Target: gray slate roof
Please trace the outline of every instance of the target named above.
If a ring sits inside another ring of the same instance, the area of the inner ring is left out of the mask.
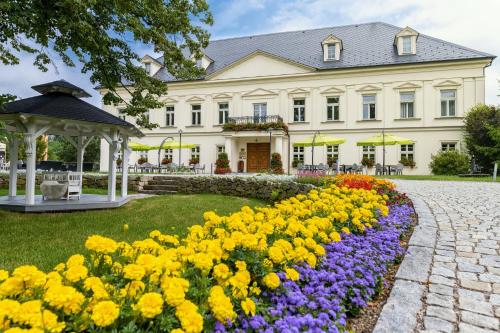
[[[204,53],[214,61],[207,69],[207,75],[216,72],[246,56],[258,51],[266,52],[318,70],[326,70],[361,67],[403,64],[456,60],[489,58],[493,60],[495,56],[422,34],[417,37],[417,54],[399,56],[394,45],[395,35],[403,28],[380,22],[370,23],[297,31],[285,32],[210,41]],[[339,61],[327,62],[323,61],[323,53],[321,43],[330,33],[342,40],[343,46]],[[160,79],[166,81],[175,81],[175,78],[163,68],[154,75]],[[163,63],[163,58],[159,56],[158,61]]]

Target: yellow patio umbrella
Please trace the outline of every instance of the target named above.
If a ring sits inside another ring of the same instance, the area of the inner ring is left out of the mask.
[[[295,147],[312,147],[312,163],[314,166],[314,147],[317,146],[336,145],[344,143],[346,140],[343,138],[329,136],[323,135],[318,131],[311,137],[302,141],[295,142],[293,145]]]
[[[383,157],[382,172],[385,173],[385,145],[398,145],[413,144],[414,142],[413,140],[394,135],[383,132],[382,133],[374,136],[367,139],[363,140],[357,142],[357,146],[383,146]]]
[[[128,145],[131,150],[136,151],[147,151],[155,149],[154,147],[145,144],[134,142],[130,142]]]
[[[160,157],[162,148],[163,149],[179,149],[179,165],[181,165],[181,149],[192,148],[196,147],[196,144],[189,143],[180,141],[181,140],[177,141],[172,137],[168,137],[163,140],[159,146],[155,146],[154,149],[158,149],[158,166],[162,165],[161,164],[161,160]],[[181,138],[181,133],[179,137]]]

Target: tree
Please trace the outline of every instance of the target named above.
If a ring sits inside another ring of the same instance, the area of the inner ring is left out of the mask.
[[[63,137],[59,136],[55,136],[55,137],[49,140],[49,159],[58,160],[65,162],[75,162],[77,159],[77,149],[67,140]],[[98,162],[100,158],[100,138],[93,138],[88,145],[85,150],[84,155],[84,162]]]
[[[90,81],[107,91],[103,97],[104,104],[126,103],[123,113],[137,118],[137,124],[149,128],[155,127],[146,116],[148,110],[164,106],[157,98],[168,91],[165,83],[151,76],[142,68],[136,65],[140,58],[132,49],[128,42],[155,45],[155,50],[163,55],[163,61],[169,73],[180,79],[190,79],[198,77],[203,73],[187,55],[192,54],[196,60],[202,57],[202,49],[208,45],[209,33],[202,27],[213,23],[213,19],[206,0],[122,0],[118,1],[70,0],[47,1],[33,0],[8,0],[0,2],[0,61],[6,65],[18,65],[21,52],[35,55],[34,65],[42,71],[48,71],[47,66],[52,63],[51,53],[56,53],[67,66],[75,66],[75,61],[82,63],[82,73],[91,72]],[[129,95],[125,100],[116,91],[120,87],[126,90]]]
[[[465,120],[465,140],[466,146],[470,154],[474,157],[475,161],[483,170],[483,172],[490,172],[493,168],[494,162],[500,160],[500,108],[488,105],[480,104],[470,109],[466,115]]]
[[[37,138],[36,143],[36,160],[38,161],[42,160],[45,156],[46,151],[47,147],[47,144],[43,136],[41,136]],[[11,134],[13,135],[17,135],[18,137],[19,142],[18,155],[18,160],[21,160],[26,161],[26,149],[23,139],[22,141],[22,136],[17,134]],[[10,153],[8,147],[9,147],[7,144],[7,159],[10,160]]]
[[[469,169],[469,157],[467,154],[456,151],[442,151],[437,154],[432,156],[429,166],[433,174],[438,175],[456,175],[468,173]]]

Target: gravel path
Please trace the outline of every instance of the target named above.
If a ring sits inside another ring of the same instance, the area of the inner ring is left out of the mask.
[[[500,302],[500,184],[473,182],[397,181],[398,190],[408,193],[414,202],[419,218],[419,222],[410,240],[408,251],[397,273],[395,285],[373,332],[379,333],[392,332],[437,332],[490,333],[499,332]]]

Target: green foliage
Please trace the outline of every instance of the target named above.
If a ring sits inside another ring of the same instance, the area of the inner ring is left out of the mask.
[[[234,131],[236,132],[241,131],[266,131],[270,129],[282,129],[286,132],[288,132],[288,126],[282,121],[276,121],[278,122],[258,123],[245,123],[239,124],[230,122],[223,125],[223,131]]]
[[[409,168],[414,168],[416,165],[415,161],[406,157],[402,157],[399,162],[400,163],[404,166],[411,167]]]
[[[500,108],[481,104],[470,109],[465,118],[465,141],[467,149],[474,158],[477,164],[481,167],[483,172],[490,172],[493,168],[494,162],[500,160]]]
[[[468,173],[469,169],[469,157],[467,154],[456,151],[444,151],[432,156],[429,166],[431,170],[434,175],[456,175]]]
[[[335,162],[336,164],[338,160],[339,159],[330,157],[327,159],[327,163],[329,167],[332,167]]]
[[[283,174],[284,172],[281,157],[282,156],[278,153],[273,153],[271,157],[271,172],[274,174]]]
[[[373,167],[375,163],[374,160],[369,158],[365,156],[365,157],[362,158],[361,163],[362,165],[366,167],[371,168]]]
[[[77,158],[77,149],[67,140],[61,136],[56,136],[49,140],[48,149],[49,156],[49,160],[56,160],[66,162],[75,162]],[[84,162],[99,162],[100,158],[100,139],[96,137],[92,139],[90,143],[87,146],[84,153]]]
[[[319,187],[323,187],[328,186],[334,183],[336,179],[332,176],[319,175],[315,176],[311,175],[309,176],[302,176],[295,178],[295,182],[303,184],[308,184],[313,185]]]
[[[221,174],[230,173],[231,171],[229,164],[229,161],[227,153],[223,152],[218,155],[218,159],[216,161],[216,165],[215,174]]]
[[[149,128],[157,126],[150,123],[146,116],[148,109],[160,108],[164,104],[158,101],[158,97],[165,94],[167,90],[166,84],[150,75],[137,64],[140,59],[129,44],[148,45],[155,45],[155,50],[163,55],[163,61],[169,73],[180,79],[191,79],[199,77],[203,71],[185,55],[185,50],[199,60],[202,55],[202,49],[208,45],[209,35],[204,26],[212,24],[213,20],[206,0],[178,0],[174,1],[154,0],[122,0],[118,1],[68,0],[49,1],[27,0],[0,2],[0,61],[5,65],[18,65],[22,53],[34,54],[35,58],[34,64],[40,71],[48,71],[48,64],[54,64],[51,54],[57,54],[67,66],[75,66],[75,59],[82,64],[82,73],[90,72],[90,81],[106,90],[103,99],[105,104],[126,103],[125,114],[136,117],[138,125]],[[118,87],[124,89],[129,96],[123,100],[117,92]]]
[[[37,138],[36,143],[36,160],[39,161],[44,159],[47,148],[47,144],[43,136],[41,136]],[[26,148],[24,142],[19,135],[19,142],[20,142],[18,150],[18,160],[22,160],[26,163]],[[10,159],[9,151],[7,145],[7,158]]]
[[[295,168],[297,168],[300,163],[301,162],[297,159],[293,159],[292,163],[292,167]]]

